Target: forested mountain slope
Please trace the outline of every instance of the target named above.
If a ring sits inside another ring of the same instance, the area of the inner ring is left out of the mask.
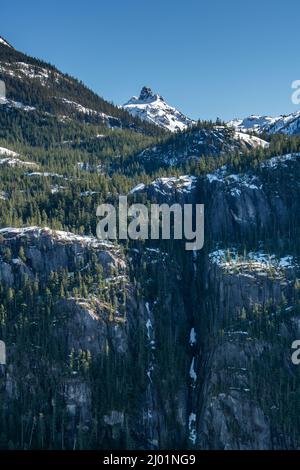
[[[5,82],[6,88],[7,100],[0,103],[10,109],[22,109],[29,112],[37,111],[53,115],[62,120],[70,119],[82,122],[89,122],[97,124],[103,123],[110,127],[119,127],[130,128],[150,134],[159,134],[157,127],[143,122],[130,116],[126,111],[104,100],[89,89],[80,81],[60,71],[52,65],[35,58],[26,55],[16,50],[5,42],[0,42],[0,79]]]

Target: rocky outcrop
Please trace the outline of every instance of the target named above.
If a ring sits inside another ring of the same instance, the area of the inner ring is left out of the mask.
[[[128,326],[123,316],[114,311],[112,306],[106,303],[100,301],[96,298],[85,299],[75,298],[71,298],[58,301],[55,306],[55,310],[58,314],[63,311],[67,318],[63,325],[59,326],[60,332],[67,339],[68,351],[75,350],[91,351],[90,352],[94,358],[104,353],[108,344],[112,347],[115,352],[119,354],[125,354],[128,350],[129,346],[128,341]]]
[[[147,200],[170,204],[176,202],[183,203],[200,203],[205,205],[205,237],[211,241],[220,241],[224,243],[249,239],[253,241],[272,235],[274,231],[283,237],[287,230],[294,230],[296,223],[295,214],[299,209],[300,191],[296,176],[299,168],[299,154],[287,154],[269,159],[264,162],[253,172],[237,173],[224,166],[203,177],[198,177],[187,175],[178,177],[160,178],[147,185],[141,184],[132,189],[131,194],[138,196],[147,195]]]
[[[56,272],[64,270],[71,272],[78,270],[83,269],[87,266],[89,256],[93,252],[102,266],[104,272],[107,276],[113,272],[124,272],[126,265],[124,260],[120,254],[120,250],[112,244],[98,240],[94,237],[76,235],[68,232],[54,231],[48,228],[30,227],[24,228],[5,228],[0,230],[1,243],[0,244],[0,261],[1,265],[0,274],[0,278],[7,286],[18,285],[22,285],[25,275],[33,279],[36,274],[45,278],[49,276],[52,272]],[[22,255],[20,258],[20,250],[22,250]]]
[[[260,253],[250,253],[240,256],[232,250],[228,250],[227,254],[219,250],[209,255],[208,278],[207,288],[215,294],[209,297],[215,317],[213,329],[214,341],[210,343],[207,353],[202,359],[202,366],[206,372],[199,402],[197,437],[197,444],[200,448],[213,449],[262,449],[283,448],[288,444],[279,443],[283,431],[278,419],[274,421],[274,415],[279,414],[275,397],[276,385],[271,383],[272,377],[266,378],[263,371],[268,367],[267,362],[273,356],[280,355],[283,360],[276,365],[277,374],[282,374],[282,369],[292,376],[296,373],[292,368],[289,346],[296,334],[295,327],[287,314],[295,303],[294,283],[299,273],[299,267],[291,257],[280,259]],[[261,319],[264,314],[270,318],[269,323],[273,322],[274,336],[266,333],[265,324]],[[274,397],[268,395],[268,387],[274,387]],[[290,447],[296,444],[289,440]],[[285,340],[279,341],[280,336]]]
[[[215,291],[217,302],[217,307],[220,314],[220,318],[231,316],[241,313],[242,309],[251,310],[257,305],[264,307],[280,304],[283,300],[291,300],[293,297],[294,285],[299,267],[297,263],[290,255],[283,258],[278,258],[274,255],[270,255],[260,252],[252,252],[245,254],[238,254],[237,250],[233,249],[226,250],[217,250],[211,253],[210,252],[208,265],[206,270],[207,274],[207,278],[206,285],[207,289]]]
[[[132,364],[134,347],[131,340],[137,328],[144,330],[143,301],[137,298],[135,287],[129,282],[127,262],[120,247],[90,237],[35,227],[21,229],[9,228],[1,230],[0,257],[0,277],[2,285],[19,295],[19,290],[26,285],[50,286],[53,281],[58,284],[49,300],[50,317],[46,320],[42,315],[46,308],[36,293],[40,308],[35,313],[29,312],[29,321],[37,331],[43,329],[43,341],[51,345],[51,356],[47,352],[48,346],[30,345],[21,351],[15,341],[6,340],[7,354],[7,365],[2,366],[0,384],[3,401],[18,402],[22,393],[34,403],[41,396],[50,393],[50,407],[55,414],[59,408],[64,415],[64,429],[61,436],[67,448],[77,448],[87,441],[95,420],[95,408],[99,409],[97,417],[104,440],[106,432],[118,441],[125,432],[125,425],[130,418],[129,412],[124,419],[125,400],[115,400],[122,409],[113,408],[116,404],[104,390],[111,387],[121,394],[119,379],[128,372],[126,364]],[[105,382],[95,383],[91,375],[92,368],[98,369],[98,374],[106,374]],[[85,297],[79,295],[83,281],[87,281]],[[98,285],[94,282],[90,285],[88,280],[95,276],[95,272],[99,273]],[[73,287],[78,293],[75,297],[69,290],[67,278]],[[101,392],[105,397],[105,403],[98,402]],[[124,417],[116,423],[116,419],[119,415]],[[128,378],[128,388],[132,381]],[[122,387],[127,387],[126,381]]]
[[[203,417],[204,423],[201,432],[203,441],[202,444],[205,448],[211,449],[228,450],[247,450],[251,449],[262,450],[266,450],[271,448],[271,434],[268,419],[257,405],[241,395],[239,392],[232,391],[230,394],[221,393],[211,398],[211,402],[208,404]]]
[[[178,177],[164,177],[156,179],[148,185],[140,184],[132,189],[129,194],[138,196],[144,194],[147,196],[147,201],[151,201],[163,204],[163,203],[170,204],[176,203],[183,204],[191,204],[196,202],[197,188],[197,178],[193,176],[186,175]]]

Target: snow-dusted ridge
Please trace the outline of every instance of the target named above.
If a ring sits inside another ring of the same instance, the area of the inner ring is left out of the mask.
[[[121,124],[119,119],[96,110],[91,108],[86,107],[79,103],[74,101],[68,100],[70,99],[56,97],[56,99],[63,103],[65,105],[71,110],[86,116],[95,116],[108,123],[109,127],[113,128],[114,127],[121,127]],[[100,134],[96,137],[98,138],[103,138],[106,136],[104,136]]]
[[[90,108],[88,108],[74,101],[69,100],[65,98],[57,98],[60,100],[65,104],[67,105],[75,111],[86,115],[97,115],[103,118],[107,118],[110,117],[105,114]]]
[[[20,79],[25,79],[25,78],[38,81],[42,86],[47,86],[49,79],[53,77],[57,82],[64,77],[58,72],[54,72],[47,68],[25,63],[26,62],[0,62],[0,72],[1,72],[12,77],[16,77]]]
[[[264,168],[274,168],[286,166],[286,162],[295,161],[300,157],[300,153],[295,153],[293,154],[289,154],[276,156],[269,159],[261,163],[261,167]]]
[[[282,115],[274,117],[268,116],[252,115],[243,119],[235,119],[228,122],[227,125],[234,128],[238,131],[245,133],[250,132],[255,132],[259,134],[265,132],[269,134],[274,134],[279,133],[289,135],[296,135],[300,134],[300,111],[297,111],[288,115]]]
[[[267,148],[269,147],[269,143],[264,140],[259,138],[255,136],[250,135],[246,133],[238,131],[235,132],[235,137],[236,139],[241,141],[242,142],[246,145],[252,148],[259,148],[257,147]]]
[[[258,177],[249,173],[245,173],[239,174],[230,173],[230,169],[225,165],[215,170],[213,173],[206,174],[206,177],[209,181],[211,183],[215,182],[224,183],[228,185],[236,183],[241,186],[247,187],[251,189],[258,189],[261,187],[261,183]],[[279,167],[287,167],[287,162],[294,162],[298,160],[300,156],[300,153],[296,153],[292,154],[288,154],[276,156],[270,158],[264,161],[259,166],[264,169],[275,169]]]
[[[147,186],[143,183],[140,183],[135,186],[135,187],[130,190],[129,194],[132,194],[143,191],[146,187]]]
[[[228,122],[227,121],[227,125],[236,129],[241,132],[247,133],[248,132],[253,132],[261,133],[276,123],[281,117],[273,117],[256,115],[252,115],[243,119],[234,119]]]
[[[176,165],[188,160],[198,160],[203,156],[215,156],[226,155],[237,152],[241,154],[260,147],[267,148],[270,144],[264,140],[254,136],[248,135],[232,129],[227,126],[216,125],[208,127],[195,126],[177,135],[176,138],[181,145],[174,146],[172,140],[168,140],[164,143],[143,150],[137,157],[146,160],[155,160],[162,161],[169,165]]]
[[[129,112],[133,116],[149,122],[172,132],[181,131],[196,123],[175,108],[167,104],[161,95],[153,93],[151,89],[143,86],[139,97],[132,97],[128,102],[123,105],[123,108]]]
[[[56,240],[61,242],[72,243],[77,243],[97,248],[107,248],[112,249],[117,247],[112,243],[108,241],[101,240],[93,236],[84,235],[80,235],[69,232],[58,230],[53,230],[47,227],[42,228],[38,226],[28,226],[26,227],[17,228],[15,227],[6,227],[0,229],[0,235],[8,237],[18,237],[31,236],[37,238],[43,235],[48,235],[52,236]]]
[[[3,45],[8,46],[6,47],[12,48],[12,47],[1,35],[0,37],[0,44]]]
[[[257,175],[250,173],[232,173],[227,165],[223,165],[212,173],[208,173],[203,177],[211,184],[220,184],[225,185],[227,191],[234,197],[239,197],[244,190],[256,191],[263,190],[263,180]],[[164,196],[170,196],[175,194],[173,193],[187,195],[197,188],[197,182],[202,180],[196,176],[186,175],[179,176],[161,177],[154,180],[150,184],[138,183],[128,194],[136,194],[146,192],[151,189],[157,194]],[[275,169],[279,167],[287,167],[287,163],[297,161],[300,156],[299,152],[294,154],[290,154],[275,156],[264,161],[259,165],[263,169]]]

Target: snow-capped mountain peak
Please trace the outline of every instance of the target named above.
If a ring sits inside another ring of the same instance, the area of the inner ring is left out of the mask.
[[[0,38],[0,45],[4,45],[8,47],[12,48],[12,47],[1,35]]]
[[[139,97],[133,96],[124,106],[124,107],[131,104],[147,104],[152,103],[159,100],[164,101],[162,97],[158,94],[153,93],[152,89],[149,87],[144,86],[141,90]]]
[[[167,104],[161,95],[155,93],[148,87],[144,86],[141,91],[139,97],[134,96],[126,103],[123,106],[130,114],[141,119],[157,125],[172,132],[183,130],[196,123],[187,117],[175,108]]]
[[[139,100],[142,101],[149,101],[156,100],[160,98],[162,99],[163,98],[159,96],[161,95],[154,94],[150,87],[146,87],[144,86],[141,91],[140,93]]]

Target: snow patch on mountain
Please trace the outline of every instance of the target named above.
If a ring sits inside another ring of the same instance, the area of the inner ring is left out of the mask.
[[[66,180],[68,180],[68,178],[63,176],[63,175],[57,173],[45,172],[30,172],[32,173],[27,173],[26,176],[33,177],[49,177],[58,178],[62,178]]]
[[[38,166],[35,162],[25,161],[21,159],[19,154],[9,149],[2,147],[0,147],[0,167],[4,166],[13,167],[33,167],[37,168]]]
[[[0,147],[0,154],[1,156],[5,155],[3,156],[18,157],[19,155],[19,154],[9,149],[2,147]]]
[[[108,248],[113,249],[117,254],[119,251],[115,245],[108,241],[101,240],[93,236],[85,235],[80,235],[70,232],[63,231],[57,230],[53,230],[48,227],[30,226],[24,227],[5,227],[0,229],[0,235],[7,237],[17,238],[24,237],[30,237],[39,238],[44,235],[48,235],[52,236],[56,240],[61,242],[70,243],[77,243],[83,245],[89,246],[93,248]]]
[[[139,193],[145,191],[150,188],[152,188],[158,193],[165,196],[174,192],[181,193],[188,193],[196,188],[197,181],[197,177],[188,175],[184,175],[177,177],[160,177],[153,181],[147,186],[145,184],[141,183],[137,185],[131,190],[129,194]]]
[[[14,78],[25,79],[25,78],[38,81],[44,86],[48,85],[49,78],[54,78],[58,82],[62,77],[59,73],[51,71],[50,69],[44,68],[36,65],[28,64],[24,62],[0,62],[0,72]]]
[[[55,97],[59,100],[64,104],[72,111],[79,113],[86,116],[93,116],[97,117],[106,123],[107,123],[108,126],[112,128],[117,127],[121,127],[121,122],[119,119],[96,110],[86,107],[79,103],[65,98],[63,98]],[[101,138],[105,137],[100,134],[97,138]]]
[[[210,183],[216,182],[223,183],[227,184],[231,189],[233,195],[235,195],[240,187],[246,187],[250,189],[255,190],[259,189],[260,183],[257,177],[246,173],[244,174],[229,174],[225,165],[214,172],[215,173],[207,174],[206,177]]]
[[[21,110],[29,112],[30,111],[34,111],[36,108],[32,106],[28,106],[23,104],[24,103],[14,101],[10,99],[2,97],[0,97],[0,105],[6,106],[10,108],[21,109]]]
[[[254,132],[261,133],[267,129],[271,126],[276,123],[276,121],[281,117],[272,117],[266,116],[252,115],[243,119],[235,119],[228,122],[227,125],[245,133],[250,132]]]
[[[35,168],[39,166],[33,162],[25,161],[23,161],[18,158],[12,158],[9,157],[5,158],[0,158],[0,168],[1,166],[16,167],[33,167]]]
[[[175,108],[167,104],[161,95],[153,93],[151,89],[147,87],[143,87],[139,97],[133,96],[128,102],[123,105],[123,108],[129,112],[133,116],[149,122],[172,132],[181,131],[195,124],[195,122],[183,114]]]
[[[274,254],[269,254],[262,251],[244,253],[244,254],[238,252],[236,248],[231,247],[225,250],[223,249],[218,249],[210,253],[209,256],[210,262],[219,266],[229,274],[241,274],[249,276],[254,274],[267,275],[265,274],[275,277],[282,277],[286,270],[294,269],[298,266],[297,262],[290,254],[283,257],[279,257]]]
[[[140,183],[136,185],[129,193],[129,194],[133,194],[137,192],[143,191],[145,189],[145,185],[144,183]]]
[[[73,110],[83,114],[90,115],[98,115],[104,118],[108,116],[103,113],[100,113],[94,109],[88,108],[84,106],[79,103],[69,100],[65,98],[59,98],[63,103],[71,107]]]
[[[300,153],[297,153],[293,154],[289,154],[276,156],[269,159],[264,162],[261,163],[261,167],[264,168],[271,168],[275,169],[276,168],[285,166],[286,168],[286,162],[292,161],[296,161],[300,156]]]
[[[251,189],[259,189],[260,185],[258,177],[254,175],[248,173],[238,174],[234,174],[230,173],[230,169],[225,165],[217,169],[212,173],[208,173],[206,176],[210,183],[216,182],[230,184],[235,183],[247,187]],[[269,158],[264,161],[260,163],[260,168],[267,169],[275,169],[279,167],[287,167],[289,162],[295,162],[300,158],[300,153],[294,153],[292,154],[288,154],[280,155]]]
[[[257,147],[267,148],[269,147],[269,143],[259,138],[240,131],[236,131],[235,133],[235,137],[236,139],[241,141],[247,146],[251,148],[259,148]]]
[[[175,190],[178,192],[188,192],[192,190],[196,185],[197,181],[197,177],[188,175],[184,175],[177,177],[162,177],[155,180],[150,184],[159,189],[163,186],[166,190]]]

